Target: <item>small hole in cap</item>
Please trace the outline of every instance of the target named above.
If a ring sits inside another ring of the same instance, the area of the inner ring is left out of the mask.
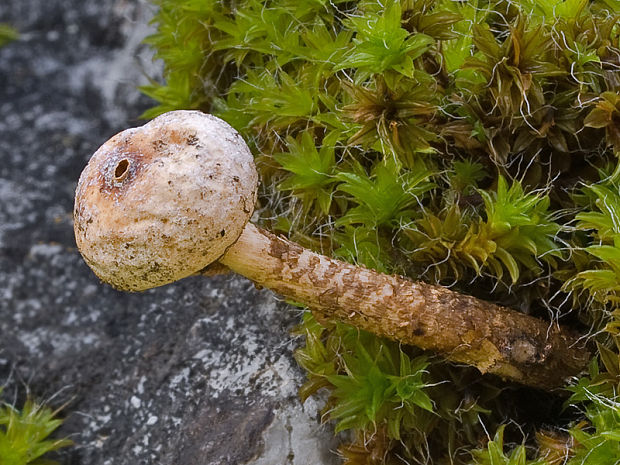
[[[121,159],[123,160],[119,161],[114,171],[114,180],[117,182],[123,181],[126,178],[129,171],[129,167],[130,163],[128,159]]]

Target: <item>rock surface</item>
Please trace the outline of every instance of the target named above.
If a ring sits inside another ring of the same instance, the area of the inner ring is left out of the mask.
[[[295,394],[304,377],[291,357],[296,342],[289,332],[299,319],[299,311],[276,300],[270,292],[256,290],[249,281],[236,277],[194,278],[141,294],[122,294],[100,284],[82,261],[74,245],[71,214],[76,181],[91,153],[106,139],[127,126],[142,124],[136,119],[151,103],[135,89],[158,71],[147,48],[139,44],[147,34],[152,7],[143,0],[1,0],[0,22],[8,22],[20,29],[22,39],[0,49],[0,381],[6,401],[21,400],[27,393],[56,407],[68,401],[60,435],[70,436],[77,445],[57,455],[60,463],[78,465],[201,464],[336,464],[331,430],[321,425],[317,405],[311,400],[301,406]]]

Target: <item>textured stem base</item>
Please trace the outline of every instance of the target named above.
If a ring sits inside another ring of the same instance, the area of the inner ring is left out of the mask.
[[[248,223],[239,239],[219,261],[232,270],[273,291],[308,306],[321,319],[336,319],[381,336],[440,353],[449,360],[474,366],[484,373],[491,373],[531,386],[548,389],[561,386],[568,377],[576,375],[585,367],[590,358],[588,351],[578,344],[576,336],[558,326],[533,317],[437,286],[412,281],[404,277],[382,274],[372,270],[328,258],[310,251],[286,239]]]

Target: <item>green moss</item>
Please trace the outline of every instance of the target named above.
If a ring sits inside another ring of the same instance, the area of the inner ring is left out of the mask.
[[[536,459],[532,460],[528,460],[526,447],[523,444],[512,447],[510,453],[505,453],[504,435],[505,425],[501,425],[497,430],[494,436],[493,440],[489,441],[486,448],[472,451],[474,465],[545,465],[545,461]]]
[[[7,24],[0,23],[0,47],[12,41],[17,39],[19,35],[17,31],[13,28]]]
[[[0,405],[0,463],[4,465],[53,465],[57,463],[42,457],[48,453],[70,445],[72,441],[65,439],[49,439],[50,435],[62,424],[62,420],[57,418],[58,412],[46,406],[37,403],[28,399],[20,410],[7,403]]]
[[[313,249],[386,272],[445,285],[546,318],[565,321],[585,334],[590,326],[604,345],[617,328],[620,269],[617,176],[600,176],[615,170],[620,152],[620,2],[616,0],[467,0],[312,1],[274,0],[152,0],[160,9],[154,20],[158,32],[147,39],[165,64],[165,84],[155,83],[142,89],[159,103],[143,115],[148,118],[168,110],[193,108],[217,114],[239,130],[255,152],[262,180],[260,221]],[[354,429],[354,443],[341,449],[346,463],[396,463],[400,456],[411,462],[429,462],[526,463],[534,454],[519,446],[505,452],[501,428],[483,452],[471,454],[488,435],[512,415],[528,433],[561,413],[558,407],[543,421],[530,412],[497,379],[480,379],[474,372],[334,323],[321,326],[308,316],[299,328],[307,343],[296,356],[309,375],[302,398],[324,388],[330,393],[324,419],[334,419],[338,429]],[[591,425],[598,428],[588,410],[595,400],[577,398]],[[406,399],[397,386],[411,379],[414,394]],[[549,404],[540,394],[531,394],[531,403]],[[581,414],[570,409],[576,423]]]

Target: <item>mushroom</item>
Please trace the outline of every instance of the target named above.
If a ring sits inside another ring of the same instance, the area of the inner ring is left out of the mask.
[[[74,231],[78,248],[97,276],[120,290],[139,291],[166,284],[194,274],[219,258],[237,240],[253,212],[256,196],[258,177],[250,151],[238,133],[221,119],[195,111],[177,111],[165,114],[138,128],[128,129],[111,138],[94,154],[81,175],[76,192]]]
[[[113,137],[95,153],[82,173],[77,187],[74,214],[76,243],[85,260],[99,278],[120,290],[139,291],[166,284],[202,271],[215,261],[263,286],[309,307],[319,319],[338,319],[378,335],[440,353],[449,360],[474,366],[484,373],[491,373],[529,385],[544,388],[558,387],[568,377],[578,374],[589,360],[589,353],[577,344],[577,336],[557,325],[444,288],[342,262],[310,251],[283,237],[277,236],[248,222],[256,200],[258,177],[250,150],[236,131],[216,117],[196,111],[175,111],[162,115],[141,127],[126,130]]]

